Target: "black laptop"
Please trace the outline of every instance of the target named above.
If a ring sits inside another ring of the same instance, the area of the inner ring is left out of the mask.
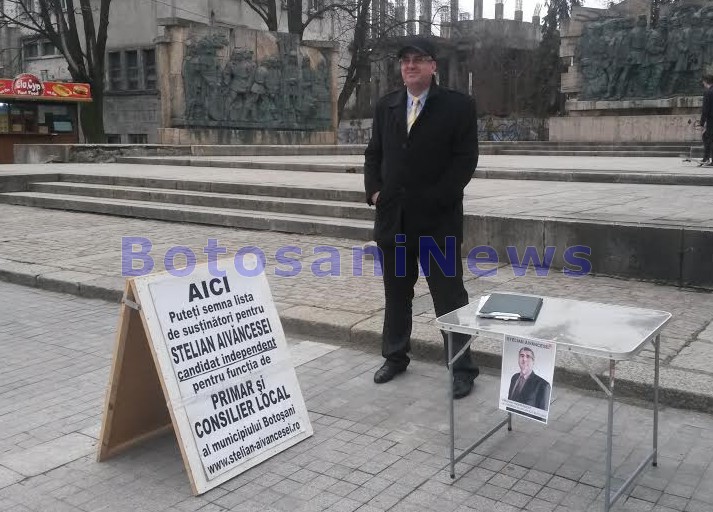
[[[479,311],[478,316],[484,318],[492,318],[508,320],[521,320],[534,321],[538,315],[543,303],[543,299],[539,297],[507,294],[492,293]]]

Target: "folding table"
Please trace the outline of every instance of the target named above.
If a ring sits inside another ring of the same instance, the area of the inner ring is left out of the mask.
[[[510,335],[556,343],[557,349],[571,352],[608,397],[607,438],[605,470],[606,474],[604,512],[608,511],[649,463],[657,466],[659,365],[660,347],[660,332],[671,317],[669,312],[542,296],[543,304],[536,321],[517,321],[486,319],[477,316],[479,302],[474,302],[438,318],[436,322],[439,327],[448,333],[448,364],[450,376],[449,396],[450,400],[450,476],[455,479],[455,464],[505,425],[512,431],[512,413],[508,413],[505,419],[456,457],[455,452],[454,402],[452,393],[453,373],[453,363],[473,343],[473,337],[457,354],[453,354],[453,332],[474,335]],[[654,374],[653,449],[612,497],[611,495],[613,422],[614,418],[614,386],[617,361],[629,360],[641,350],[647,342],[652,342],[655,352]],[[581,356],[590,356],[609,360],[609,385],[604,384]]]

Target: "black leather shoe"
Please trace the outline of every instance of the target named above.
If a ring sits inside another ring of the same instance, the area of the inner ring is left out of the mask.
[[[393,379],[397,375],[404,372],[407,368],[393,365],[387,362],[383,364],[383,366],[376,371],[374,375],[374,382],[378,384],[385,383]]]
[[[455,376],[453,384],[453,398],[458,399],[463,398],[470,394],[472,390],[474,385],[473,378],[466,376]]]

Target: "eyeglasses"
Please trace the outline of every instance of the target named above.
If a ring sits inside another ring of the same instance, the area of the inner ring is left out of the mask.
[[[405,57],[400,57],[399,61],[401,65],[407,65],[412,63],[414,64],[418,64],[430,62],[433,60],[430,56],[420,55],[419,56]]]

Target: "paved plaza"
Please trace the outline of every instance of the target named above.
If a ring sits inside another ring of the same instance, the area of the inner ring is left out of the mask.
[[[3,355],[3,370],[0,374],[0,510],[5,512],[132,511],[287,511],[308,510],[359,511],[401,511],[564,512],[602,510],[606,401],[601,397],[556,384],[548,427],[516,418],[513,433],[499,432],[457,466],[457,480],[451,481],[447,468],[446,370],[440,365],[417,361],[393,382],[376,387],[371,376],[381,362],[378,355],[331,344],[329,340],[289,339],[297,372],[315,432],[314,436],[199,497],[193,497],[173,434],[148,442],[103,463],[96,463],[95,454],[119,308],[114,304],[0,282],[0,351]],[[713,418],[705,414],[665,407],[661,412],[659,467],[646,469],[626,500],[614,507],[617,511],[709,512],[713,506]],[[613,461],[618,477],[633,469],[650,445],[651,409],[644,403],[630,402],[617,405]],[[464,447],[503,416],[495,407],[499,378],[488,372],[477,379],[475,393],[457,403],[457,446]]]
[[[414,301],[413,362],[407,373],[380,387],[372,382],[373,371],[380,366],[379,346],[383,319],[383,285],[370,260],[362,261],[362,275],[356,275],[353,254],[364,242],[343,238],[176,223],[0,204],[0,349],[4,363],[0,378],[0,511],[58,511],[389,510],[573,512],[603,509],[606,400],[570,353],[558,353],[549,426],[516,419],[513,433],[499,432],[458,465],[455,482],[448,475],[447,373],[442,362],[442,342],[425,279],[418,282]],[[95,456],[122,289],[122,236],[150,239],[154,271],[164,271],[166,250],[177,245],[189,247],[203,262],[209,238],[225,247],[229,265],[238,250],[255,246],[266,254],[266,275],[292,350],[294,362],[315,432],[314,436],[202,496],[193,498],[175,438],[169,434],[100,464]],[[466,270],[466,287],[472,300],[495,289],[670,311],[674,315],[662,332],[660,466],[647,469],[614,511],[712,511],[713,502],[713,294],[705,291],[602,276],[568,277],[556,269],[542,275],[502,265],[485,277]],[[475,179],[466,190],[466,212],[644,225],[713,228],[713,187],[488,179]],[[362,191],[363,176],[343,173],[117,164],[2,165],[0,175],[65,173],[219,182],[346,191]],[[633,359],[617,365],[617,406],[613,463],[618,481],[636,467],[651,445],[653,350],[647,346]],[[503,414],[497,410],[501,341],[478,337],[473,348],[483,370],[472,395],[456,403],[457,446],[463,448],[498,423]],[[704,175],[674,158],[577,158],[578,170]],[[570,157],[510,157],[485,155],[479,169],[569,170]],[[291,277],[279,277],[276,254],[283,247],[298,247],[300,271]],[[323,247],[337,249],[338,275],[318,275],[325,269]],[[604,377],[607,365],[601,360],[588,361]],[[319,162],[319,157],[291,157],[292,161]]]
[[[124,288],[122,269],[122,237],[145,237],[153,243],[150,255],[157,271],[164,270],[164,255],[174,245],[189,247],[202,262],[206,259],[203,250],[210,237],[226,248],[229,265],[240,248],[257,247],[266,255],[266,274],[286,330],[292,334],[324,337],[351,348],[376,350],[380,342],[383,319],[383,285],[370,260],[362,260],[362,275],[356,275],[353,257],[354,247],[361,248],[362,242],[347,239],[174,223],[7,205],[0,205],[0,276],[13,282],[86,296],[118,300]],[[630,280],[591,276],[575,279],[555,269],[540,277],[532,268],[523,275],[504,265],[486,277],[466,271],[466,287],[472,300],[491,290],[513,291],[664,310],[673,313],[673,318],[664,329],[662,339],[661,397],[665,403],[713,412],[713,368],[709,363],[713,350],[713,294],[688,289]],[[435,315],[425,279],[417,283],[414,311],[413,351],[418,358],[439,361],[442,356],[442,338],[433,322]],[[632,360],[621,363],[622,394],[650,397],[653,378],[653,348],[647,347]],[[562,352],[556,360],[568,382],[591,386],[592,381],[572,355]],[[276,255],[279,248],[298,246],[300,271],[291,277],[279,277],[277,270],[291,268],[277,262]],[[487,365],[499,367],[500,340],[481,339],[473,347]],[[318,271],[336,267],[317,263],[325,254],[314,251],[320,247],[330,247],[339,252],[339,275],[320,276]],[[595,370],[605,371],[606,361],[593,361]]]

